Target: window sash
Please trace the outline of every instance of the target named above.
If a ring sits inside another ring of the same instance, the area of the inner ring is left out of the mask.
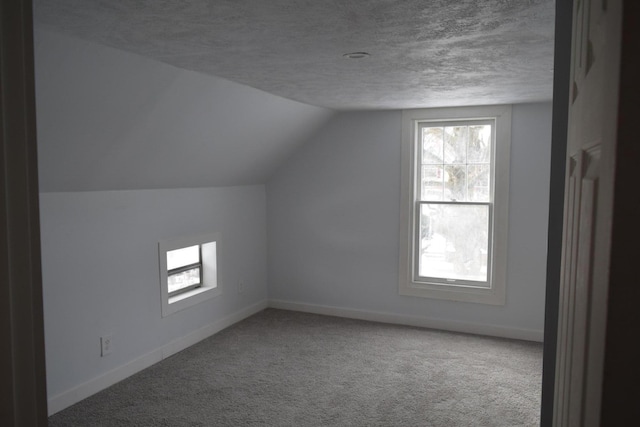
[[[417,284],[424,284],[473,288],[491,289],[492,281],[492,268],[493,262],[492,258],[493,244],[493,202],[474,202],[440,201],[422,201],[416,200],[415,203],[413,217],[413,258],[412,262],[413,282]],[[421,254],[420,247],[421,234],[420,232],[421,210],[421,205],[435,205],[433,204],[446,205],[488,206],[488,230],[487,265],[487,281],[481,281],[423,276],[420,275],[420,258]]]
[[[188,265],[197,263],[201,261],[201,256],[200,249],[199,245],[192,245],[190,246],[180,247],[176,249],[168,250],[166,256],[167,254],[167,270],[174,270]],[[193,253],[192,249],[195,249],[195,254]],[[193,255],[197,255],[194,259]]]
[[[414,162],[412,171],[413,177],[414,201],[422,201],[422,166],[442,167],[447,167],[464,166],[468,173],[468,166],[489,165],[489,201],[493,202],[494,198],[495,180],[496,131],[496,118],[479,118],[475,119],[458,119],[436,120],[417,120],[414,125],[414,133],[412,142],[414,155]],[[444,151],[442,162],[434,163],[429,162],[423,163],[423,144],[422,135],[423,129],[429,128],[450,127],[459,127],[486,126],[490,126],[491,131],[490,140],[490,144],[489,162],[469,162],[467,157],[464,163],[447,163],[444,158]],[[468,182],[465,182],[465,194],[467,194],[468,188]],[[462,200],[459,202],[466,202],[466,200]],[[446,189],[443,184],[443,191]],[[459,201],[452,201],[456,203]]]
[[[166,285],[168,289],[169,283],[169,278],[171,277],[192,269],[198,268],[199,276],[198,282],[194,284],[190,285],[168,293],[168,297],[170,297],[201,287],[203,282],[203,276],[202,253],[202,245],[198,245],[198,256],[199,262],[183,266],[173,269],[167,271],[167,281]]]

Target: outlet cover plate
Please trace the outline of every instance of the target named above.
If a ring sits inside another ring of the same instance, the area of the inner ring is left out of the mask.
[[[113,349],[113,334],[109,334],[105,335],[100,338],[101,346],[101,357],[103,357],[107,355],[112,353]]]

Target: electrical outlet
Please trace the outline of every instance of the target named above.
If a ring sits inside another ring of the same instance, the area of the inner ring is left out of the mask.
[[[240,294],[244,293],[245,289],[245,285],[244,285],[243,281],[240,280],[238,283],[238,293]]]
[[[101,357],[103,357],[107,355],[112,353],[113,347],[113,334],[109,334],[101,337],[100,336],[101,348]]]

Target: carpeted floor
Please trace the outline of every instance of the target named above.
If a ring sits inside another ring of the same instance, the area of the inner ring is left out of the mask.
[[[540,395],[542,362],[542,344],[474,336],[271,309],[267,309],[49,418],[49,426],[427,426],[439,427],[488,426],[539,426]]]

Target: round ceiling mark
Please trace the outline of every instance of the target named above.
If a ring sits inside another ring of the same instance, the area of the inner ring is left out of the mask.
[[[366,52],[350,52],[352,53],[347,53],[343,54],[343,57],[349,59],[361,59],[366,58],[370,56],[370,54]]]

